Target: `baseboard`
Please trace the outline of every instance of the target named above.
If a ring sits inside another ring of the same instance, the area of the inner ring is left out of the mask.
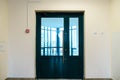
[[[87,78],[84,80],[112,80],[114,79],[108,78]]]
[[[35,80],[35,78],[6,78],[8,79],[4,79],[7,80]],[[113,80],[110,78],[87,78],[84,80]]]
[[[35,80],[35,78],[6,78],[8,79],[4,79],[7,80]]]

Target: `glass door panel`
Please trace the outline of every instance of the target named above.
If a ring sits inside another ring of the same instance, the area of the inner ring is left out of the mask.
[[[70,50],[69,53],[70,51],[69,56],[79,56],[79,37],[78,32],[79,34],[78,30],[79,32],[78,28],[79,24],[78,25],[78,21],[79,23],[78,18],[69,18],[69,41],[70,39],[69,44],[70,44],[69,49]]]
[[[41,18],[41,56],[62,56],[63,54],[63,37],[64,23],[64,18]]]

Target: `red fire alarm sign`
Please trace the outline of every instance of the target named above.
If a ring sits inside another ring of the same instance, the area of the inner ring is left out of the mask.
[[[26,33],[30,33],[30,29],[27,28],[25,31]]]

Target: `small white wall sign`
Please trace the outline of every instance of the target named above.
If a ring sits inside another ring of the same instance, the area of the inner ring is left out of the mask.
[[[0,52],[5,52],[6,48],[6,43],[2,41],[0,41]]]

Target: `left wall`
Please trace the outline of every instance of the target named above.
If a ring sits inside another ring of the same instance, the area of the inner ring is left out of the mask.
[[[8,57],[7,49],[8,35],[8,5],[7,7],[8,3],[7,0],[0,0],[0,80],[5,80],[6,76],[7,78],[7,73],[8,69],[7,71],[8,67],[7,69],[8,65],[6,64],[8,64],[7,55]]]

